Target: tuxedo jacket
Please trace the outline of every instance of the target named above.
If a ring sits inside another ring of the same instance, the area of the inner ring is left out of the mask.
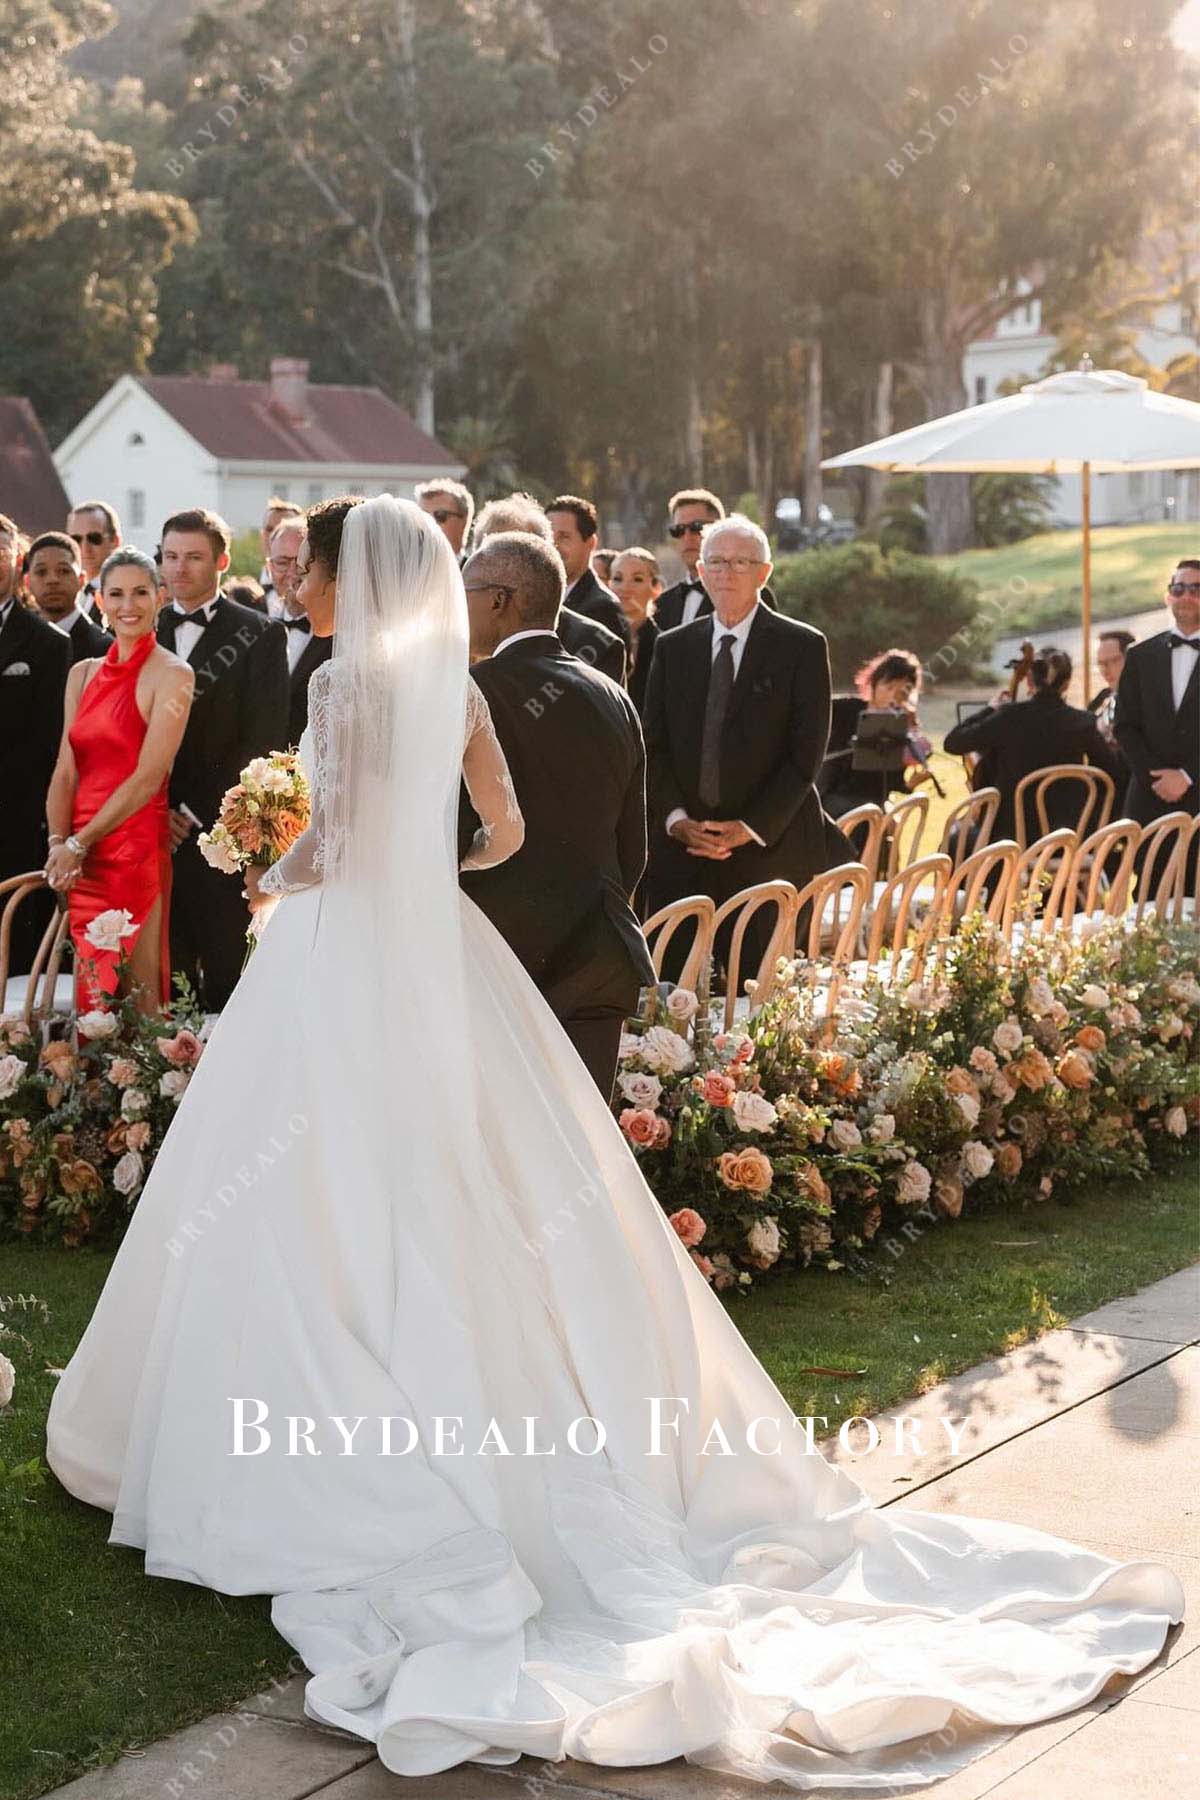
[[[599,581],[589,567],[567,594],[564,604],[572,611],[601,624],[621,638],[627,654],[631,649],[632,632],[615,594]]]
[[[71,643],[66,633],[17,601],[12,606],[0,634],[0,879],[43,866],[46,852],[45,809],[47,789],[56,762],[62,732],[64,691],[71,662]]]
[[[1081,764],[1085,761],[1109,774],[1117,786],[1116,817],[1120,814],[1120,763],[1089,710],[1069,706],[1061,696],[1044,690],[1025,700],[980,711],[953,727],[944,740],[944,749],[953,754],[991,751],[989,780],[999,789],[1001,796],[992,841],[1016,837],[1015,790],[1022,777],[1055,764]],[[1078,824],[1083,789],[1074,783],[1064,783],[1046,793],[1046,812],[1051,829]],[[1029,843],[1041,834],[1033,802],[1027,795],[1025,825]],[[1095,809],[1088,817],[1090,830],[1098,827]]]
[[[288,747],[288,675],[283,626],[219,594],[211,623],[204,629],[188,659],[197,676],[188,723],[170,776],[169,799],[174,808],[186,803],[208,829],[215,822],[225,790],[237,782],[242,768],[254,757]],[[173,651],[175,610],[168,604],[158,615],[158,642]]]
[[[628,681],[629,692],[640,715],[644,713],[647,688],[655,648],[662,629],[656,615],[650,614],[634,635],[633,652]]]
[[[700,583],[684,580],[664,590],[656,602],[655,617],[661,630],[676,629],[683,621],[683,610],[687,596]],[[704,589],[696,619],[712,616],[712,601]],[[774,612],[778,610],[777,603],[769,587],[764,587],[760,594],[760,602]]]
[[[497,736],[508,762],[525,826],[524,844],[513,857],[493,869],[464,872],[461,886],[495,924],[560,1020],[592,1007],[631,1012],[641,987],[654,981],[653,968],[629,898],[642,875],[646,859],[645,756],[640,724],[631,701],[622,687],[567,653],[552,632],[523,639],[473,667],[471,674],[488,701]],[[460,856],[466,852],[477,822],[464,791],[459,824]]]
[[[1174,706],[1169,630],[1128,648],[1118,688],[1113,731],[1130,772],[1124,812],[1144,825],[1170,811],[1200,812],[1200,656],[1188,651],[1194,662],[1179,709]],[[1152,792],[1152,768],[1181,768],[1190,776],[1192,785],[1178,802],[1164,803]]]
[[[71,645],[71,664],[90,658],[103,658],[114,640],[112,635],[95,624],[89,616],[77,611],[74,617],[65,629]]]
[[[680,880],[693,882],[678,893],[707,891],[710,879],[729,892],[765,879],[780,878],[801,886],[828,865],[825,820],[815,783],[825,753],[830,727],[831,681],[827,641],[820,631],[759,605],[744,646],[723,729],[720,762],[720,802],[715,810],[701,802],[698,790],[705,708],[712,666],[713,616],[662,633],[656,643],[648,682],[644,720],[648,762],[651,884],[659,898]],[[765,847],[747,844],[722,863],[692,857],[665,832],[666,819],[678,807],[694,819],[740,820],[756,833]]]
[[[328,660],[332,653],[333,637],[319,638],[310,634],[304,650],[288,677],[289,690],[287,743],[293,748],[297,746],[307,723],[308,713],[308,682],[315,669]]]
[[[556,628],[558,637],[569,652],[619,683],[625,680],[626,650],[623,640],[606,626],[564,605],[560,610]]]

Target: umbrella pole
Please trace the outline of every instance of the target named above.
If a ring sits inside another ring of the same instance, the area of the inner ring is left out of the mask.
[[[1087,707],[1091,678],[1091,561],[1090,528],[1091,472],[1090,463],[1085,461],[1081,467],[1082,572],[1082,612],[1081,616],[1082,634],[1082,705]]]

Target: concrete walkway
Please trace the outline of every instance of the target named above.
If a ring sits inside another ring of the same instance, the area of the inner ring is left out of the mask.
[[[1133,1298],[1116,1301],[1001,1359],[971,1369],[894,1411],[927,1423],[920,1459],[841,1455],[877,1502],[1015,1521],[1068,1538],[1114,1559],[1158,1558],[1177,1572],[1187,1594],[1188,1614],[1155,1663],[1135,1678],[1117,1678],[1091,1706],[1023,1732],[929,1792],[934,1800],[1157,1800],[1200,1793],[1200,1549],[1197,1478],[1200,1422],[1200,1266],[1167,1278]],[[303,1675],[297,1675],[231,1713],[212,1717],[56,1791],[65,1800],[309,1800],[602,1800],[744,1800],[785,1790],[730,1780],[679,1762],[647,1768],[603,1769],[570,1760],[551,1765],[527,1758],[502,1770],[465,1765],[434,1777],[404,1780],[385,1771],[364,1741],[317,1728],[302,1717]],[[938,1445],[937,1418],[968,1419],[955,1457]],[[876,1420],[891,1442],[890,1413]]]

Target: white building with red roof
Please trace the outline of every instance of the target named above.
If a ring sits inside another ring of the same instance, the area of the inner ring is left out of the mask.
[[[207,376],[123,375],[58,446],[53,460],[72,503],[102,498],[117,508],[126,540],[153,551],[164,519],[183,508],[204,505],[220,514],[236,534],[259,526],[269,497],[277,496],[305,506],[342,493],[412,495],[416,483],[439,477],[461,479],[465,466],[376,387],[310,383],[306,360],[275,356],[268,381],[241,380],[233,365],[214,365]]]

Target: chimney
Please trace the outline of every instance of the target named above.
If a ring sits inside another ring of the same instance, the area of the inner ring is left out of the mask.
[[[306,422],[309,416],[308,389],[309,363],[305,358],[272,357],[270,364],[270,379],[271,401],[280,411],[295,422]]]
[[[236,382],[239,378],[238,366],[231,363],[213,363],[210,367],[208,374],[209,382]]]

